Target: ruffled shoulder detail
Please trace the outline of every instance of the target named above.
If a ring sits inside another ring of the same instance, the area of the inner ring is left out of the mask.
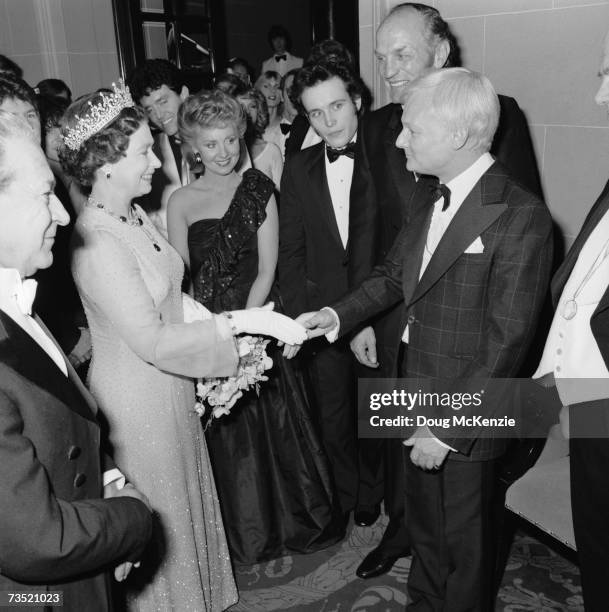
[[[240,218],[247,225],[255,224],[255,232],[264,221],[266,217],[266,207],[270,197],[274,191],[274,183],[268,176],[259,170],[251,168],[244,172],[241,183],[238,187],[224,218],[230,218],[234,226]]]
[[[266,207],[270,197],[274,191],[274,182],[258,169],[248,169],[243,175],[242,179],[224,216],[214,227],[212,235],[206,238],[206,254],[198,269],[193,271],[193,279],[195,299],[206,306],[213,303],[216,298],[226,292],[232,284],[238,274],[238,264],[240,251],[256,233],[266,218]]]

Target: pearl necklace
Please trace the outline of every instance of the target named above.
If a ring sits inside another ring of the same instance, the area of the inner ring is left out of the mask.
[[[144,224],[144,222],[132,203],[130,207],[131,216],[118,215],[91,196],[89,196],[86,204],[91,207],[101,210],[113,218],[127,225],[134,227],[140,227],[144,233],[151,241],[154,248],[157,252],[161,251],[161,248],[157,241],[155,236],[151,234]]]

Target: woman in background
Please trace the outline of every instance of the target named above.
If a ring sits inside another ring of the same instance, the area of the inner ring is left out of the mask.
[[[282,142],[280,126],[282,97],[281,90],[281,77],[276,71],[265,71],[257,80],[254,87],[263,94],[266,100],[269,118],[268,123],[263,135],[265,141],[274,143],[281,149]]]
[[[264,141],[263,135],[268,124],[268,110],[264,95],[254,88],[249,88],[244,91],[237,91],[236,96],[246,112],[247,118],[247,126],[245,134],[245,141],[251,156],[253,167],[258,169],[272,179],[278,193],[280,189],[281,176],[283,169],[283,158],[281,152],[275,143]]]

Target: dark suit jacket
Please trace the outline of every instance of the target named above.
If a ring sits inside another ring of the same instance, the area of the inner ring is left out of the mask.
[[[0,311],[0,545],[0,590],[64,590],[64,610],[107,610],[109,606],[106,570],[123,561],[139,559],[151,532],[151,516],[144,504],[132,498],[99,499],[102,493],[100,429],[95,417],[96,406],[71,367],[67,379],[46,352],[4,312]],[[104,461],[105,470],[114,465],[109,461]]]
[[[403,224],[408,223],[428,201],[427,185],[425,181],[416,181],[413,173],[407,170],[404,151],[394,145],[402,128],[401,123],[402,107],[398,104],[389,104],[363,117],[362,136],[366,156],[368,160],[375,191],[377,233],[378,241],[374,247],[375,262],[379,264],[384,260]],[[504,96],[499,96],[501,108],[500,123],[490,152],[509,170],[512,176],[541,197],[541,188],[538,170],[525,117],[514,99]],[[399,313],[393,308],[374,320],[381,377],[388,376],[387,364],[395,359],[393,341],[399,321]]]
[[[479,379],[515,376],[525,356],[536,326],[537,316],[547,290],[552,256],[552,220],[544,203],[511,179],[501,164],[495,163],[474,187],[453,219],[432,257],[420,281],[418,277],[432,210],[431,206],[421,209],[401,231],[384,263],[376,268],[358,289],[332,305],[339,316],[341,334],[348,332],[353,326],[397,303],[401,303],[399,331],[393,339],[397,346],[407,323],[409,327],[409,341],[406,365],[407,376],[412,378]],[[453,458],[488,459],[498,453],[488,439],[475,441],[475,431],[469,439],[453,438],[450,430],[433,431],[438,437],[463,454]],[[483,253],[464,253],[478,236],[485,247]],[[397,358],[392,367],[393,375],[397,374]]]
[[[554,307],[556,307],[560,298],[565,285],[576,263],[582,248],[599,221],[609,211],[609,182],[608,182],[586,218],[578,235],[561,266],[556,273],[552,281],[552,295]],[[590,320],[591,329],[605,363],[609,369],[609,287],[602,297]]]
[[[372,266],[374,235],[372,185],[359,143],[355,155],[353,176],[350,194],[349,237],[346,249],[342,244],[328,186],[325,168],[325,146],[323,142],[298,152],[287,160],[282,176],[281,191],[280,238],[278,265],[280,290],[287,314],[294,316],[309,310],[315,310],[343,295],[352,286],[360,281]]]

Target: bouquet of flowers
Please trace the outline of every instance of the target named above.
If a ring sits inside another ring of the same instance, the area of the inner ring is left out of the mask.
[[[199,416],[204,416],[206,409],[205,403],[211,407],[211,415],[206,426],[215,418],[229,414],[231,409],[246,390],[254,387],[258,394],[259,388],[259,383],[269,379],[263,373],[272,367],[273,362],[266,352],[266,347],[270,340],[256,336],[244,335],[237,338],[239,360],[237,376],[229,377],[199,379],[196,386],[196,401],[194,409]]]

